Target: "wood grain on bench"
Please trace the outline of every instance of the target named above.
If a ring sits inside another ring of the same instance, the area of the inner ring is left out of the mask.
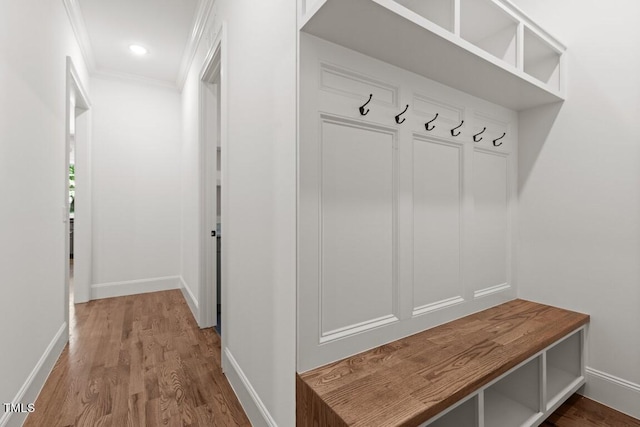
[[[297,426],[417,426],[588,322],[588,315],[518,299],[462,318],[304,373],[297,376]]]

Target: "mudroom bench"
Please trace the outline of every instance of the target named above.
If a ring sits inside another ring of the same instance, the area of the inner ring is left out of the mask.
[[[584,345],[588,315],[528,301],[517,299],[298,375],[296,380],[297,426],[363,426],[504,427],[537,426],[585,382]]]

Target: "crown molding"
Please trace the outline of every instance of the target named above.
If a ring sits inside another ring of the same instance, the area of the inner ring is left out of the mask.
[[[215,1],[216,0],[200,0],[193,24],[192,30],[186,45],[180,67],[176,83],[178,88],[181,89],[185,82],[189,70],[193,62],[200,42],[203,36],[206,25]]]
[[[88,70],[91,72],[95,70],[95,63],[92,49],[90,41],[83,16],[77,0],[62,0],[65,8],[72,28]]]
[[[145,84],[172,90],[177,91],[179,90],[175,82],[166,81],[142,76],[118,71],[101,69],[95,69],[91,74],[91,78],[97,78],[129,82],[134,82],[140,84]]]

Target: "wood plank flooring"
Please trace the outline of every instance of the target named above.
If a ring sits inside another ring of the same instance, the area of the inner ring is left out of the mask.
[[[76,306],[72,312],[70,340],[56,364],[35,404],[36,411],[28,416],[25,426],[243,426],[251,425],[221,369],[219,337],[212,328],[203,330],[199,329],[180,291],[169,291],[98,300]]]
[[[578,394],[574,394],[540,426],[545,427],[640,427],[640,420],[631,417]]]
[[[220,368],[220,339],[213,329],[199,330],[179,290],[100,300],[72,306],[70,343],[63,352],[36,402],[36,411],[28,416],[25,426],[107,426],[154,427],[162,425],[175,426],[249,426],[250,424]],[[575,394],[544,423],[544,427],[640,427],[640,420],[636,420],[581,396]]]
[[[326,425],[369,427],[373,425],[390,426],[417,426],[568,334],[590,321],[588,315],[522,300],[514,300],[499,306],[471,315],[298,375],[297,380],[297,417],[299,426]]]

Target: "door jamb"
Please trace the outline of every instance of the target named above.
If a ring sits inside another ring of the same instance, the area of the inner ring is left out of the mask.
[[[224,226],[225,237],[221,241],[221,261],[219,266],[222,270],[221,287],[221,299],[220,304],[224,307],[228,307],[226,287],[228,272],[228,237],[230,233],[228,210],[229,181],[227,171],[227,90],[228,86],[226,53],[227,49],[226,25],[224,21],[205,58],[199,80],[199,139],[200,161],[200,225],[199,253],[200,269],[199,273],[198,318],[199,327],[211,327],[216,321],[216,308],[212,302],[212,298],[216,291],[213,285],[213,281],[207,283],[207,269],[211,267],[206,256],[208,239],[212,239],[207,228],[206,207],[210,205],[210,198],[216,194],[207,194],[207,173],[205,169],[207,149],[206,145],[204,95],[205,85],[211,82],[212,78],[219,72],[220,82],[217,95],[220,99],[219,103],[221,159],[221,222]],[[221,322],[227,331],[228,323],[227,310],[223,309]],[[228,333],[222,334],[222,348],[224,348]]]
[[[84,87],[71,57],[66,56],[66,82],[65,125],[65,133],[64,188],[63,219],[64,225],[64,264],[65,268],[64,285],[64,307],[65,319],[67,327],[67,339],[69,335],[70,321],[69,298],[70,285],[69,266],[70,245],[69,238],[70,227],[69,214],[69,154],[71,146],[71,140],[75,134],[76,124],[76,117],[87,112],[91,106],[87,92]]]

